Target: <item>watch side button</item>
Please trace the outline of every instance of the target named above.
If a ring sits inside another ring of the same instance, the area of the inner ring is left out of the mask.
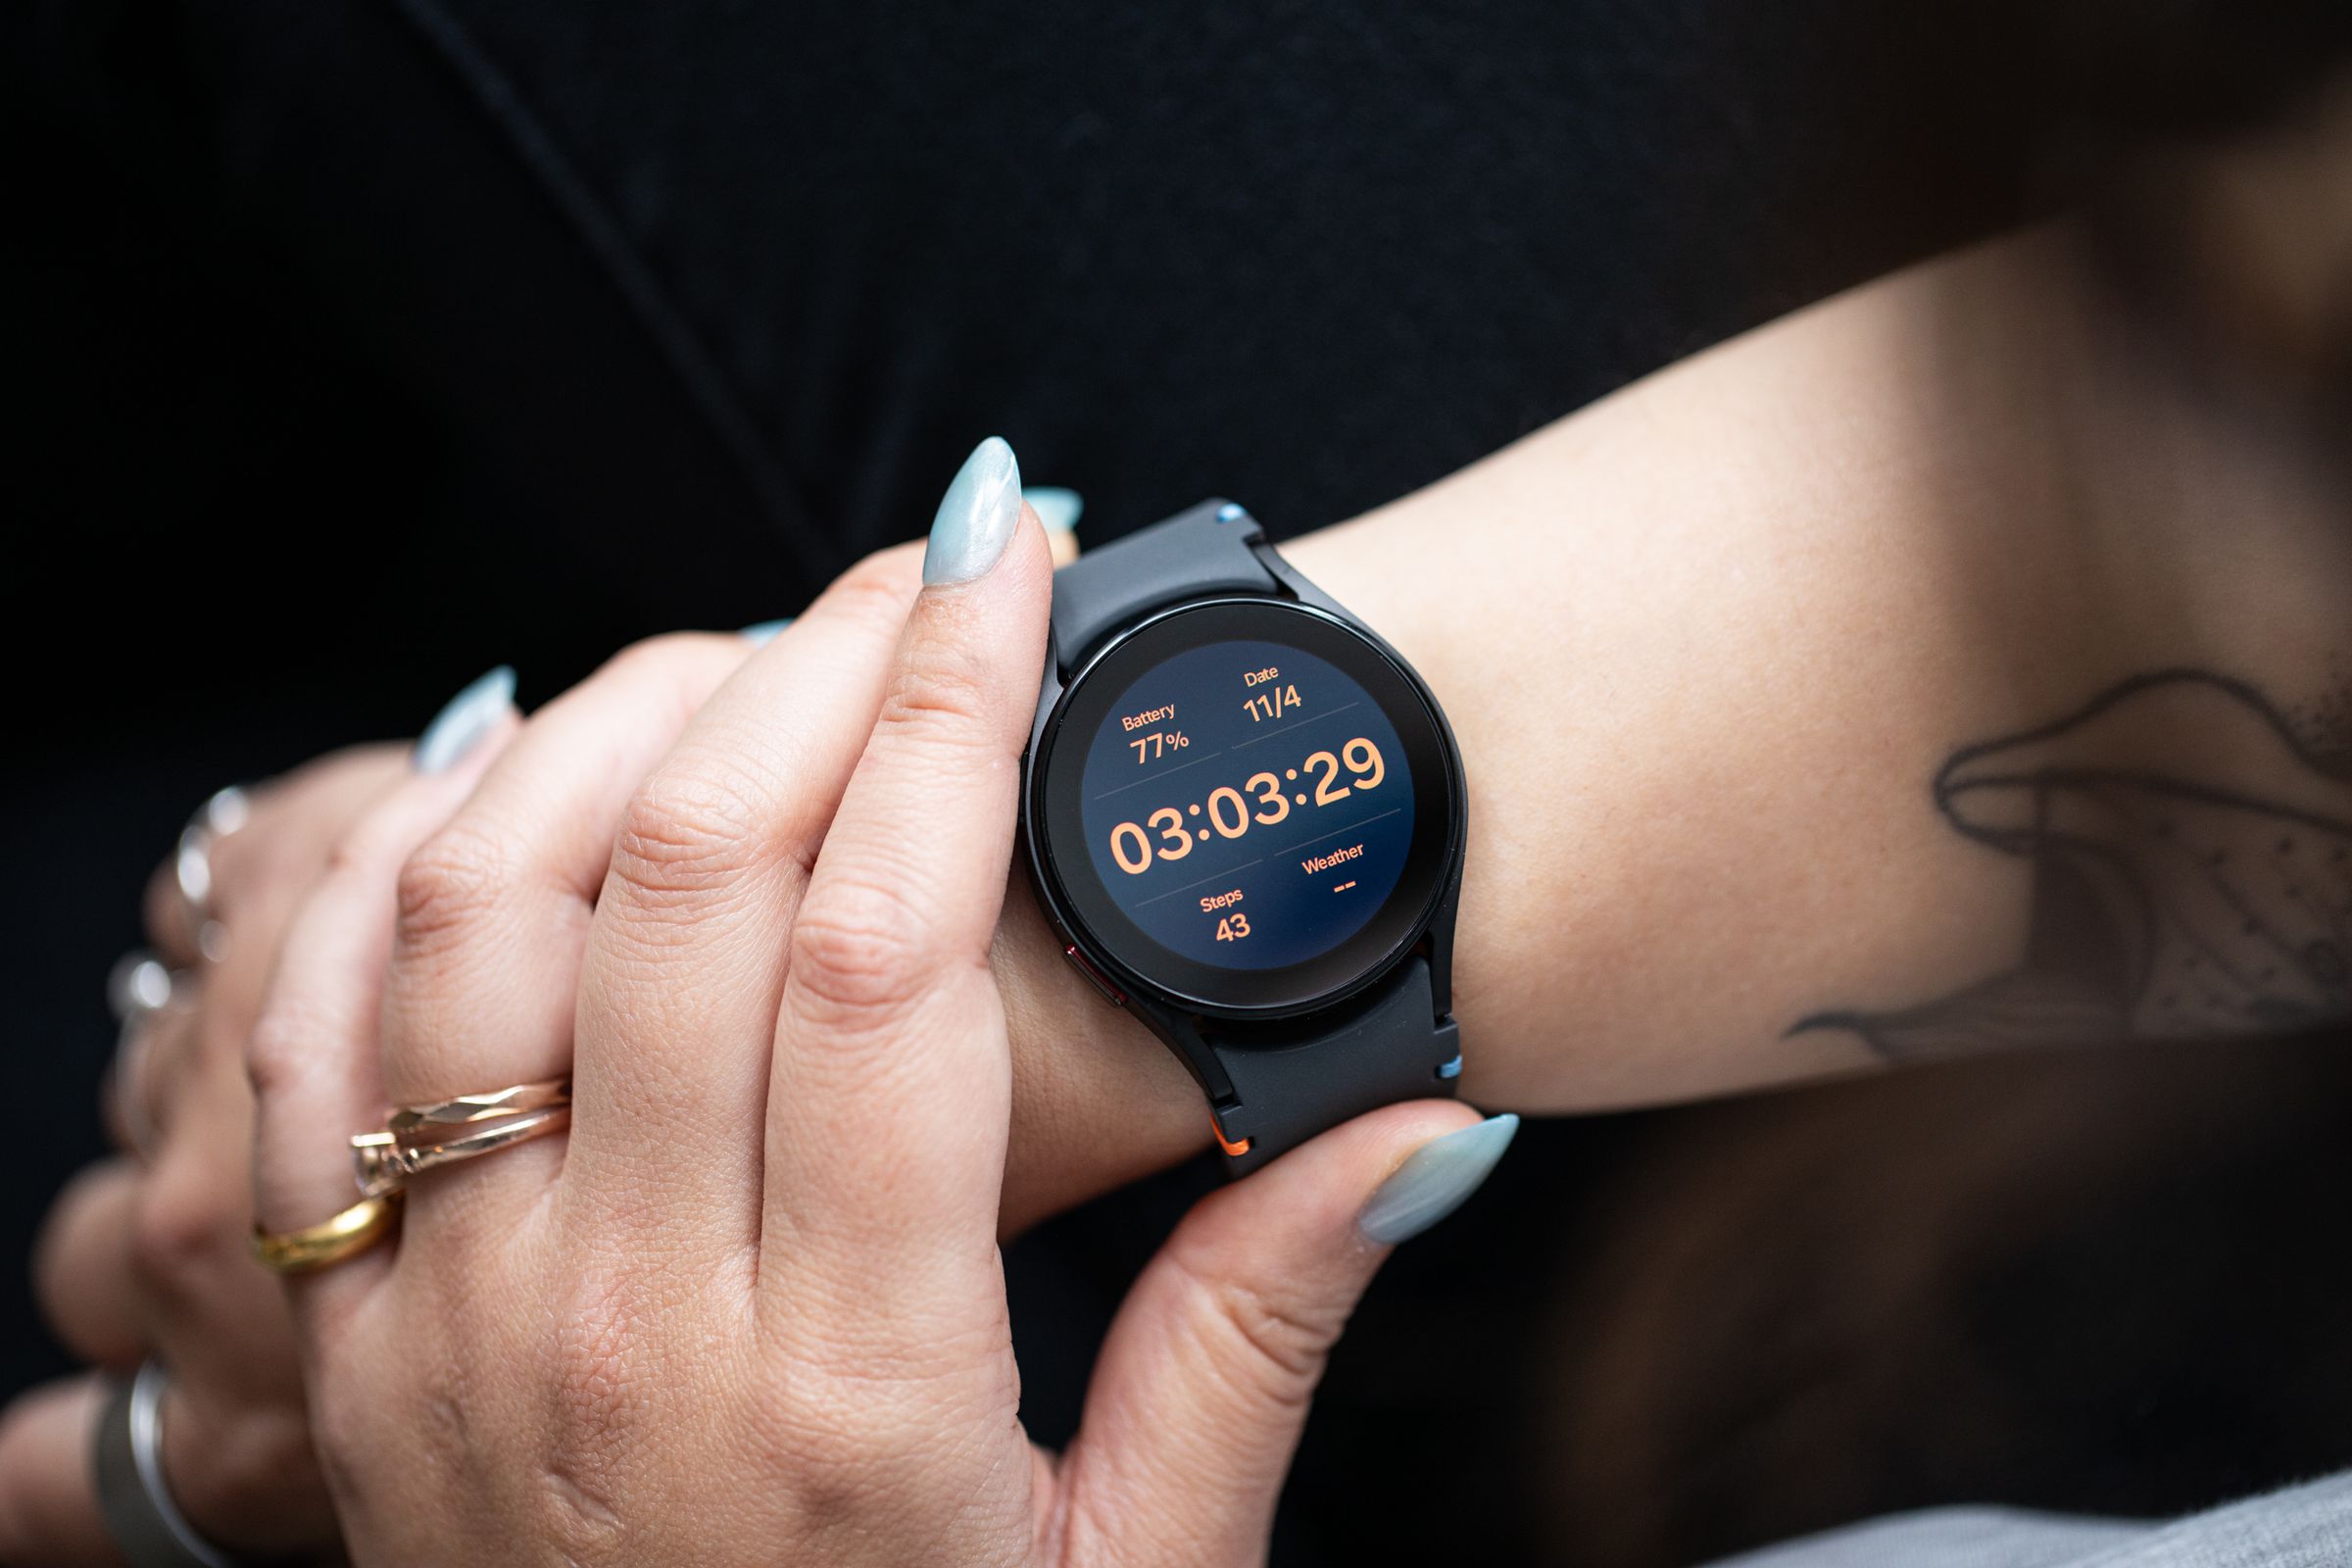
[[[1237,1142],[1228,1139],[1221,1122],[1212,1107],[1210,1115],[1213,1135],[1224,1155],[1233,1158],[1239,1158],[1250,1152],[1254,1140],[1247,1135]]]
[[[1126,998],[1114,986],[1088,961],[1074,944],[1064,944],[1064,957],[1114,1006],[1124,1007]]]

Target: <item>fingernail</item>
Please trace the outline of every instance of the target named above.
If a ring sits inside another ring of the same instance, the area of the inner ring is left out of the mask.
[[[1023,495],[1038,515],[1048,533],[1067,533],[1073,531],[1084,510],[1084,500],[1075,490],[1051,486],[1024,487]]]
[[[994,435],[980,443],[956,474],[939,505],[927,542],[922,577],[926,586],[966,583],[985,575],[999,561],[1017,526],[1022,499],[1017,462],[1010,446]]]
[[[1512,1141],[1520,1123],[1516,1114],[1504,1113],[1432,1141],[1414,1152],[1374,1193],[1359,1215],[1360,1232],[1374,1243],[1393,1245],[1416,1237],[1453,1212],[1483,1184]]]
[[[421,733],[413,755],[413,765],[419,774],[439,774],[457,765],[513,709],[516,675],[511,666],[500,665],[472,682],[452,699]]]
[[[795,617],[788,616],[759,623],[742,628],[739,635],[757,646],[764,646],[792,624]]]

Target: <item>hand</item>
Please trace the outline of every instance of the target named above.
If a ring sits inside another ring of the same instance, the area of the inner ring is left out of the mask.
[[[143,904],[152,950],[177,973],[175,1000],[124,1059],[136,1064],[137,1083],[110,1085],[105,1110],[121,1145],[131,1146],[124,1118],[154,1127],[147,1161],[121,1155],[80,1174],[58,1200],[34,1265],[42,1299],[60,1338],[102,1370],[124,1375],[153,1355],[174,1370],[164,1426],[168,1489],[194,1525],[222,1547],[281,1557],[335,1551],[337,1527],[313,1456],[282,1293],[249,1260],[251,1096],[244,1069],[244,1045],[290,917],[327,862],[388,853],[343,840],[357,817],[409,771],[399,749],[373,746],[322,760],[253,795],[252,821],[215,844],[216,912],[237,937],[220,965],[205,962],[170,859],[150,879]],[[89,1475],[90,1431],[106,1393],[93,1375],[27,1395],[0,1424],[0,1560],[116,1561],[97,1515]],[[686,715],[748,650],[733,638],[661,638],[621,655],[562,706],[569,764],[594,768],[629,754],[640,772],[671,742]],[[1036,952],[1053,953],[1038,924],[1038,941],[1006,944],[1007,966],[1027,976],[1025,1016],[1042,1033],[1093,1000],[1063,993],[1067,974],[1034,964]],[[445,817],[513,728],[498,722],[466,730],[481,750],[457,757],[428,736],[414,755],[430,772],[465,761],[456,780],[417,782]],[[1056,1206],[1133,1171],[1036,1163],[1037,1208]],[[910,598],[913,555],[904,550],[867,565],[844,590],[851,597],[880,585],[897,611]],[[1127,1077],[1060,1072],[1039,1052],[1040,1077],[1061,1087],[1046,1103],[1065,1113],[1077,1089],[1099,1098]],[[558,944],[580,945],[585,909],[558,923]],[[608,736],[570,716],[585,709],[635,736]],[[1172,1067],[1150,1041],[1123,1063]],[[1076,553],[1067,528],[1050,535],[1058,561]],[[1184,1117],[1181,1149],[1199,1141],[1198,1114]]]
[[[260,1099],[259,1207],[273,1228],[315,1223],[347,1197],[341,1130],[368,1126],[385,1102],[418,1102],[571,1072],[572,1132],[415,1179],[398,1244],[292,1283],[319,1436],[357,1560],[486,1564],[560,1554],[576,1563],[1253,1561],[1323,1354],[1392,1240],[1459,1200],[1507,1139],[1507,1120],[1414,1164],[1362,1223],[1364,1199],[1412,1150],[1477,1119],[1450,1102],[1391,1107],[1321,1139],[1200,1206],[1139,1283],[1102,1354],[1081,1439],[1056,1462],[1023,1441],[995,1237],[1013,1084],[1004,1012],[986,964],[1009,858],[1018,764],[1042,656],[1048,575],[1045,540],[1000,486],[971,505],[943,507],[929,586],[905,615],[911,561],[888,557],[839,585],[705,705],[647,777],[620,755],[578,768],[550,710],[498,760],[457,818],[407,857],[391,852],[429,811],[391,802],[341,884],[315,899],[253,1044]],[[397,881],[400,911],[379,1042],[368,1004],[372,925]],[[346,1042],[331,1068],[301,1040]]]
[[[249,821],[212,846],[213,913],[231,938],[219,963],[201,962],[168,865],[156,875],[146,904],[155,952],[177,967],[172,1002],[134,1026],[145,1032],[122,1059],[129,1073],[110,1083],[110,1113],[126,1151],[76,1175],[52,1207],[33,1264],[40,1300],[59,1339],[95,1367],[122,1373],[153,1355],[173,1372],[164,1424],[166,1480],[182,1510],[211,1539],[239,1550],[284,1556],[332,1545],[336,1536],[324,1486],[313,1461],[290,1324],[279,1292],[249,1256],[252,1105],[243,1063],[245,1040],[289,915],[346,825],[407,769],[398,748],[376,746],[335,754],[253,793]],[[91,1373],[24,1396],[0,1421],[0,1560],[67,1564],[118,1561],[98,1519],[89,1467],[90,1429],[104,1396],[100,1376]]]

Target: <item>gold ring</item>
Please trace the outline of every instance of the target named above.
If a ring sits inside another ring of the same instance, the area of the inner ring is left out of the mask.
[[[401,1190],[408,1179],[423,1171],[492,1152],[567,1127],[571,1111],[567,1102],[483,1123],[437,1142],[415,1142],[390,1130],[352,1136],[350,1141],[356,1175],[361,1191],[371,1198]]]
[[[306,1274],[332,1266],[362,1252],[385,1238],[400,1215],[402,1195],[396,1190],[368,1197],[319,1224],[289,1232],[271,1232],[256,1224],[251,1242],[256,1260],[280,1276]]]

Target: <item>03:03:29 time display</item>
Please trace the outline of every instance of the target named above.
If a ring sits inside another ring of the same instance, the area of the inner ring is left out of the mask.
[[[1286,768],[1281,778],[1269,769],[1252,774],[1239,788],[1224,785],[1210,792],[1204,805],[1196,802],[1189,808],[1192,817],[1205,816],[1207,825],[1197,830],[1198,839],[1205,840],[1212,829],[1221,839],[1241,839],[1254,823],[1271,825],[1289,817],[1295,804],[1318,808],[1339,802],[1354,792],[1376,788],[1386,776],[1385,761],[1376,744],[1359,736],[1345,743],[1338,754],[1321,750],[1308,756],[1299,768]],[[1171,806],[1152,810],[1142,822],[1122,821],[1109,830],[1109,848],[1118,866],[1129,875],[1141,875],[1156,861],[1180,860],[1193,851],[1197,833],[1188,825],[1187,812]],[[1310,784],[1312,789],[1285,790],[1286,780]],[[1350,777],[1340,783],[1343,770]]]

